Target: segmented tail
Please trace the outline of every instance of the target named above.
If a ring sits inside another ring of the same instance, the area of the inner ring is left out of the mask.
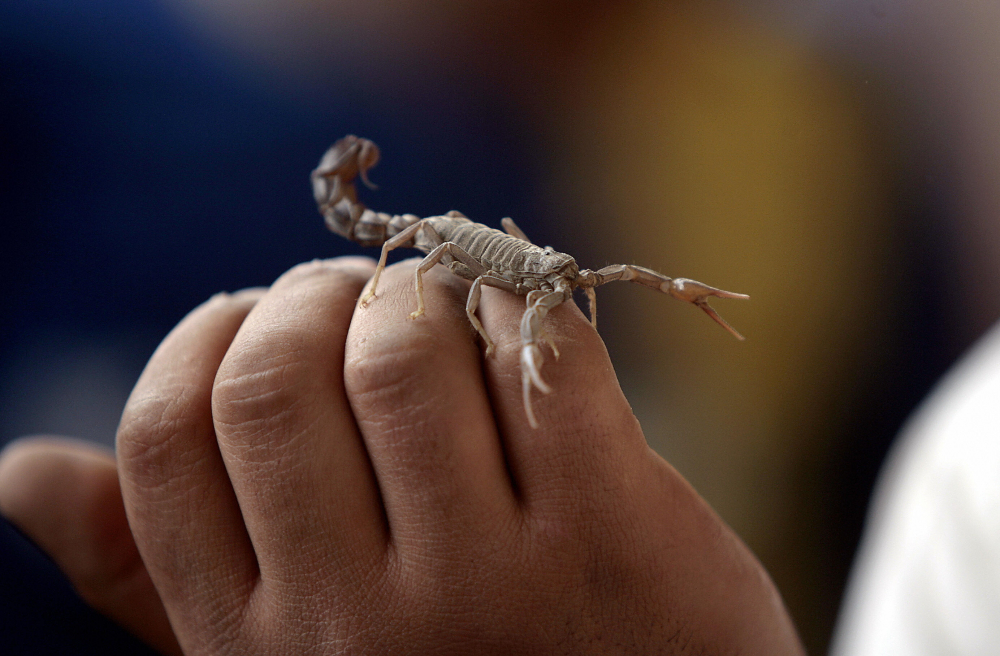
[[[367,187],[375,188],[367,177],[367,171],[376,165],[380,157],[379,149],[373,142],[349,134],[335,143],[324,155],[311,176],[315,200],[328,228],[335,233],[365,246],[380,246],[389,238],[420,220],[415,214],[391,215],[370,210],[357,200],[357,191],[354,180],[359,177]]]

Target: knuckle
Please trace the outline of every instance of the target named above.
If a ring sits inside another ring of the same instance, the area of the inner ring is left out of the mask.
[[[415,320],[404,318],[387,318],[386,323],[391,322],[393,329],[363,325],[352,327],[353,337],[349,341],[345,358],[343,375],[346,388],[353,402],[405,405],[410,397],[432,398],[441,386],[431,385],[432,380],[441,376],[441,361],[452,362],[463,357],[455,354],[467,349],[470,360],[479,358],[475,330],[458,304],[441,303],[428,301],[428,313]]]
[[[199,391],[183,385],[159,388],[157,393],[129,400],[118,429],[116,454],[119,460],[131,471],[140,476],[151,476],[152,480],[160,480],[155,474],[166,462],[174,460],[184,450],[176,443],[198,430],[202,416],[197,407],[202,401]]]
[[[311,277],[326,275],[332,268],[332,261],[326,260],[315,259],[308,262],[304,262],[296,265],[280,276],[278,280],[286,282],[290,280],[294,280],[307,279]]]
[[[346,388],[353,400],[368,405],[387,405],[395,408],[403,405],[409,391],[420,388],[419,382],[426,377],[428,369],[433,366],[431,354],[444,345],[432,334],[421,331],[403,338],[398,336],[380,340],[378,345],[368,343],[362,353],[350,357],[345,361],[344,378]],[[425,395],[431,390],[421,389]]]
[[[213,417],[217,425],[225,428],[228,441],[254,443],[254,437],[279,425],[311,399],[304,381],[310,377],[311,362],[303,357],[299,348],[292,347],[266,352],[252,346],[226,358],[215,380],[212,393]]]
[[[374,269],[374,263],[370,258],[362,257],[342,257],[332,259],[322,260],[318,259],[298,264],[280,276],[275,285],[283,285],[307,283],[313,280],[327,280],[331,278],[338,280],[343,287],[349,287],[348,282],[362,282],[371,276]]]

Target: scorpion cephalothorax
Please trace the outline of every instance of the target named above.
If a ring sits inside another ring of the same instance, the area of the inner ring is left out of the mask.
[[[519,327],[522,339],[521,362],[523,395],[526,415],[532,427],[539,427],[531,406],[532,385],[547,394],[552,390],[539,375],[543,356],[538,343],[545,340],[558,358],[558,349],[541,325],[549,310],[570,299],[575,288],[582,288],[588,296],[591,321],[596,329],[596,286],[617,280],[627,280],[647,286],[694,304],[740,340],[744,338],[723,320],[707,302],[708,297],[748,299],[747,295],[724,291],[684,278],[671,278],[640,266],[617,264],[594,271],[579,268],[572,256],[534,245],[509,217],[502,220],[504,232],[473,222],[455,210],[441,216],[391,215],[373,211],[358,202],[354,180],[358,177],[371,188],[366,172],[377,164],[381,153],[373,142],[351,135],[336,142],[325,154],[311,176],[315,198],[330,231],[367,246],[382,246],[382,252],[369,290],[358,302],[363,307],[373,299],[389,251],[399,247],[415,248],[427,254],[415,271],[417,308],[410,316],[415,319],[425,312],[422,275],[437,263],[445,264],[455,274],[472,281],[466,307],[467,316],[486,344],[486,357],[494,352],[494,344],[475,315],[483,284],[526,296],[527,307]]]

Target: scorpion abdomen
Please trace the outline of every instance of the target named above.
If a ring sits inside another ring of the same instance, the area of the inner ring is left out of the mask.
[[[510,281],[517,283],[527,279],[542,278],[557,270],[562,270],[568,265],[575,266],[575,260],[570,256],[547,247],[543,248],[517,237],[484,225],[466,220],[460,223],[450,221],[445,217],[428,219],[432,226],[443,240],[452,242],[474,257],[487,269]]]

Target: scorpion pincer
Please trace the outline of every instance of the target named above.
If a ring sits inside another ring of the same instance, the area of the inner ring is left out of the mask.
[[[350,135],[338,140],[324,155],[311,177],[315,199],[329,229],[364,246],[383,246],[370,289],[358,302],[362,308],[374,298],[388,252],[396,248],[416,248],[427,255],[415,270],[417,308],[410,316],[415,319],[425,312],[422,275],[437,263],[446,265],[453,273],[472,282],[466,306],[467,317],[486,344],[486,356],[493,354],[495,346],[476,315],[482,284],[526,296],[526,310],[519,325],[522,342],[520,361],[525,412],[531,427],[539,427],[531,405],[532,386],[547,394],[552,390],[539,374],[543,359],[540,342],[548,343],[557,359],[558,349],[541,324],[550,310],[571,298],[574,288],[582,288],[588,296],[591,322],[596,329],[596,287],[615,280],[636,282],[697,306],[738,339],[744,338],[718,315],[706,300],[710,297],[749,299],[747,295],[720,290],[692,280],[668,277],[644,267],[622,264],[611,265],[596,271],[580,270],[572,256],[534,245],[509,217],[501,220],[505,232],[474,222],[457,211],[421,218],[413,214],[393,215],[370,210],[357,200],[356,177],[373,189],[366,172],[377,164],[380,154],[378,147],[369,140]]]

